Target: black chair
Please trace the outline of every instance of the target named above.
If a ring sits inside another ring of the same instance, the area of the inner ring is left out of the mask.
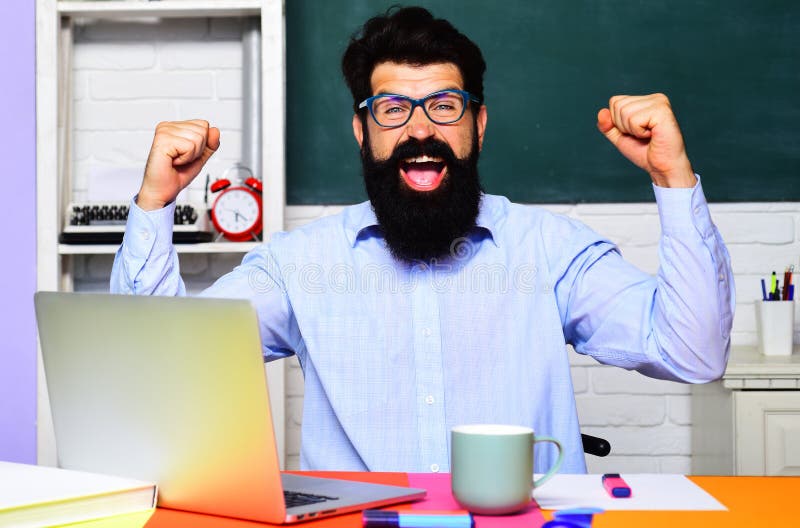
[[[604,439],[586,434],[581,434],[584,452],[593,455],[600,457],[606,457],[611,451],[610,443]]]

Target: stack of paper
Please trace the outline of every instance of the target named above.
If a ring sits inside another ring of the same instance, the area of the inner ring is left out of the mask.
[[[155,484],[119,477],[68,470],[56,468],[6,462],[0,462],[0,527],[11,526],[16,528],[52,526],[153,509],[156,504],[157,489]]]

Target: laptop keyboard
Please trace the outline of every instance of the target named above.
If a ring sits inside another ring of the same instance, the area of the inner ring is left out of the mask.
[[[331,500],[337,500],[339,497],[331,497],[284,490],[284,495],[285,503],[287,508],[312,504],[319,503]]]

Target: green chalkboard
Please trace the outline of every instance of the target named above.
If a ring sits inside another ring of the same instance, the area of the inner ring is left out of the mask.
[[[419,1],[436,15],[449,19],[482,48],[488,67],[485,79],[485,96],[489,118],[480,169],[485,191],[505,195],[515,201],[537,203],[628,202],[653,200],[648,177],[623,159],[595,128],[595,114],[613,94],[667,93],[683,130],[693,168],[702,175],[706,194],[710,201],[800,201],[800,96],[800,3],[796,0],[470,0]],[[338,67],[350,35],[367,19],[395,2],[374,0],[290,0],[286,2],[287,44],[287,191],[289,204],[351,203],[365,199],[356,144],[351,131],[352,102]]]

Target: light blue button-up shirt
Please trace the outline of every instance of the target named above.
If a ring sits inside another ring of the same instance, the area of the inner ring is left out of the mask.
[[[732,274],[726,249],[712,221],[699,183],[693,189],[655,189],[661,220],[660,269],[654,278],[624,261],[614,244],[577,221],[534,207],[515,204],[500,196],[483,195],[476,227],[454,247],[452,260],[411,265],[399,263],[391,258],[368,201],[284,234],[280,233],[245,256],[240,266],[218,280],[202,295],[251,299],[258,312],[264,357],[268,360],[296,354],[305,375],[301,464],[306,469],[406,471],[449,471],[449,429],[461,423],[521,424],[563,441],[565,454],[562,472],[586,472],[565,342],[600,361],[662,379],[702,382],[720,377],[726,365],[734,303]],[[112,292],[182,296],[185,292],[171,238],[173,206],[146,213],[132,203],[124,243],[118,251],[111,278]],[[535,466],[542,473],[555,461],[555,450],[550,443],[536,447]]]

